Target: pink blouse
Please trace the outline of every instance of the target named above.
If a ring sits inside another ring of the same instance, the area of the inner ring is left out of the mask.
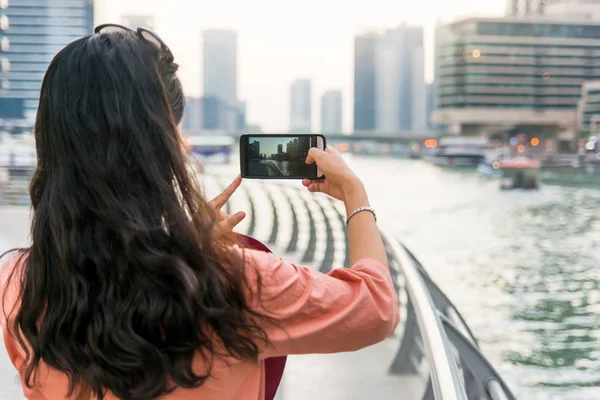
[[[169,400],[199,399],[208,400],[264,400],[265,384],[264,358],[284,355],[354,351],[382,341],[392,333],[399,321],[398,302],[388,268],[376,259],[362,259],[347,269],[336,269],[325,275],[312,269],[287,263],[272,254],[251,250],[244,250],[250,282],[256,285],[256,271],[262,276],[262,302],[251,301],[252,307],[260,307],[260,312],[277,318],[280,323],[278,327],[265,326],[271,345],[263,348],[258,362],[219,360],[215,362],[211,377],[198,389],[178,389],[162,398]],[[23,370],[24,351],[8,330],[5,315],[9,315],[18,297],[18,275],[7,284],[7,279],[14,268],[19,268],[14,261],[9,261],[0,270],[0,299],[4,312],[0,316],[4,341],[9,358],[17,370]],[[64,374],[41,363],[38,383],[32,390],[22,385],[25,396],[30,400],[65,400],[69,381]],[[109,393],[106,400],[119,400]],[[200,371],[203,365],[199,359],[197,364]]]

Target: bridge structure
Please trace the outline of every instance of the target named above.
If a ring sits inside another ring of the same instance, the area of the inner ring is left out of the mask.
[[[351,144],[365,142],[372,142],[380,144],[410,144],[417,143],[422,145],[425,140],[441,137],[435,132],[401,132],[396,134],[371,132],[365,132],[345,133],[339,132],[337,133],[330,133],[324,134],[328,143],[336,144],[345,143]],[[188,131],[184,132],[185,136],[191,137],[196,136],[231,136],[237,141],[241,135],[246,133],[251,134],[256,132],[236,132],[218,131]],[[294,134],[297,132],[271,132],[269,133],[259,133],[262,134]]]

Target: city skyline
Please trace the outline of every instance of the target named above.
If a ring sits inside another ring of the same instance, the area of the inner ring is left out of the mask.
[[[352,131],[353,105],[353,51],[354,37],[364,27],[393,28],[404,22],[425,26],[427,47],[426,76],[429,82],[432,77],[432,29],[438,17],[447,22],[459,16],[472,13],[494,16],[504,15],[506,8],[506,0],[482,2],[474,0],[457,0],[453,2],[425,0],[417,4],[391,4],[383,0],[375,0],[368,3],[368,7],[359,2],[349,4],[335,0],[322,3],[315,0],[308,0],[300,7],[292,7],[270,0],[247,2],[233,0],[205,5],[187,3],[182,0],[172,0],[167,8],[164,2],[156,0],[132,0],[125,2],[114,0],[98,1],[96,23],[108,21],[120,21],[121,15],[139,13],[156,15],[156,31],[173,50],[177,62],[181,65],[180,74],[187,96],[201,96],[202,81],[201,32],[207,29],[235,29],[239,39],[238,99],[247,102],[247,120],[261,125],[265,131],[286,131],[289,124],[289,87],[295,79],[305,77],[312,80],[313,124],[321,119],[319,101],[323,93],[336,88],[343,92],[343,131]],[[267,8],[279,17],[275,19],[263,13]]]

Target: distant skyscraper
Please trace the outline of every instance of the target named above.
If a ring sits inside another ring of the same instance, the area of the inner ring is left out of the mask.
[[[184,131],[198,131],[203,129],[202,122],[202,107],[203,103],[201,98],[187,97],[186,100],[185,109],[182,126]]]
[[[300,133],[307,133],[311,132],[312,114],[312,100],[311,81],[306,79],[298,79],[291,85],[290,94],[290,131]]]
[[[229,30],[206,30],[203,35],[203,56],[204,74],[203,79],[205,104],[203,116],[205,129],[221,129],[232,131],[246,128],[244,126],[240,128],[242,118],[245,125],[245,104],[239,103],[237,97],[237,32]]]
[[[236,104],[237,100],[237,32],[228,30],[206,30],[203,35],[204,96],[214,96],[223,101],[232,105]]]
[[[430,130],[434,128],[434,125],[432,120],[432,116],[437,107],[437,86],[434,82],[430,84],[427,84],[426,89],[427,104],[426,109],[427,124],[427,128]]]
[[[355,131],[375,131],[389,133],[396,133],[404,131],[423,131],[427,128],[426,89],[424,78],[424,52],[422,27],[401,26],[396,29],[357,37],[355,43],[355,96],[354,111]]]
[[[376,68],[376,130],[380,132],[395,133],[402,131],[422,131],[426,129],[427,122],[426,111],[426,86],[424,78],[424,67],[423,28],[419,27],[400,26],[396,29],[386,31],[381,37],[377,47]]]
[[[508,7],[507,14],[510,16],[523,16],[536,15],[543,14],[544,10],[544,6],[550,1],[548,0],[508,0]]]
[[[25,120],[32,124],[37,110],[42,79],[50,61],[62,48],[72,41],[92,32],[93,28],[93,0],[0,0],[0,119]]]
[[[354,131],[373,131],[376,127],[376,101],[375,97],[376,93],[375,82],[376,66],[375,62],[376,56],[376,50],[379,37],[377,33],[367,33],[367,34],[356,36],[355,40],[354,69],[354,118],[353,125]]]
[[[122,24],[133,29],[140,27],[144,27],[153,30],[155,29],[155,20],[153,15],[131,14],[127,15],[123,15],[121,19],[122,20]]]
[[[321,133],[342,133],[342,92],[337,90],[335,91],[331,91],[325,92],[321,98]]]

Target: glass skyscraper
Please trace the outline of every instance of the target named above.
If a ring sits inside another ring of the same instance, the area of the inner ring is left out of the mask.
[[[71,41],[91,33],[93,29],[93,0],[0,0],[0,118],[7,126],[11,122],[29,124],[33,122],[38,105],[40,88],[44,73],[55,54]]]

